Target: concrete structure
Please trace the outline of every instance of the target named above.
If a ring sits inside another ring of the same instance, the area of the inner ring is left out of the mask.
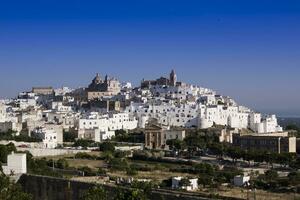
[[[20,153],[15,153],[13,152],[7,156],[7,165],[4,165],[2,166],[4,174],[9,175],[14,174],[14,175],[27,173],[27,165],[26,154]]]
[[[287,133],[275,133],[271,134],[258,134],[244,135],[234,134],[233,137],[233,145],[242,148],[240,149],[256,150],[260,150],[273,152],[278,153],[295,153],[296,151],[296,137],[291,137],[287,136]]]
[[[235,176],[233,181],[235,186],[241,187],[244,186],[249,183],[250,179],[250,176],[238,175],[239,176]]]
[[[188,178],[188,179],[190,183],[190,185],[185,186],[181,185],[181,181],[183,180],[183,177],[173,177],[172,180],[172,188],[175,189],[183,189],[189,191],[194,191],[198,189],[198,179],[196,178],[192,179]]]

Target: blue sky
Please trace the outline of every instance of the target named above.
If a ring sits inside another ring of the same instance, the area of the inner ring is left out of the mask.
[[[231,96],[240,103],[259,111],[287,116],[300,116],[300,1],[270,1],[210,0],[204,1],[178,0],[120,1],[80,1],[76,0],[68,1],[61,0],[17,1],[0,1],[0,97],[13,97],[20,91],[28,90],[33,86],[42,86],[51,85],[56,87],[65,86],[75,87],[86,86],[97,72],[114,76],[123,81],[130,81],[137,85],[142,78],[155,78],[161,75],[167,75],[171,69],[175,69],[180,80],[215,89],[222,94]]]

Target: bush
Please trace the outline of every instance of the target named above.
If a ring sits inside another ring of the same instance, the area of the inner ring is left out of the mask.
[[[126,174],[130,176],[135,176],[139,173],[138,172],[136,169],[130,167],[126,170]]]
[[[75,157],[77,159],[81,159],[96,160],[97,158],[97,156],[94,156],[84,152],[80,152],[76,154]]]
[[[97,174],[96,173],[92,171],[92,169],[86,166],[78,168],[79,171],[83,172],[83,175],[86,176],[96,176]]]
[[[109,167],[110,165],[111,169],[123,171],[127,169],[128,167],[128,163],[126,159],[114,158],[112,158],[109,162]]]
[[[265,172],[265,176],[266,180],[274,180],[278,178],[278,172],[274,170],[269,170]]]
[[[93,146],[95,142],[91,140],[79,139],[77,140],[76,140],[73,146],[76,147],[82,147],[84,148],[91,147]]]
[[[104,142],[99,145],[100,149],[100,150],[106,152],[104,151],[114,152],[115,150],[115,145],[113,143],[109,142]]]
[[[63,141],[66,142],[75,142],[76,135],[74,133],[70,132],[64,132],[63,135]]]

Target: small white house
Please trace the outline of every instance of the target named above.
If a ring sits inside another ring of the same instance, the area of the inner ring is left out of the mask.
[[[235,176],[234,179],[234,185],[239,187],[243,186],[249,182],[250,180],[250,176],[238,175],[239,176]]]
[[[196,178],[192,179],[188,179],[190,183],[190,185],[184,186],[180,185],[182,184],[180,183],[183,178],[184,177],[173,177],[172,180],[172,189],[183,189],[189,191],[194,191],[198,189],[198,179]]]
[[[57,132],[55,130],[51,130],[44,128],[39,128],[34,131],[34,136],[38,138],[42,139],[43,144],[44,148],[54,149],[55,148],[58,146],[57,136]]]
[[[7,165],[4,165],[2,166],[4,174],[8,175],[15,174],[22,174],[27,173],[27,165],[26,154],[20,153],[16,153],[12,152],[11,154],[7,156]]]

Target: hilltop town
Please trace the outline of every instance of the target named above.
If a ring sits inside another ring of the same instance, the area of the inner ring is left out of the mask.
[[[300,144],[298,127],[282,127],[278,124],[276,115],[268,115],[238,104],[233,98],[218,93],[214,90],[182,82],[177,77],[176,71],[172,70],[168,76],[150,80],[143,79],[139,85],[135,87],[129,82],[121,82],[116,78],[97,74],[86,87],[74,89],[66,87],[55,89],[51,87],[34,87],[29,91],[19,93],[16,98],[0,100],[0,139],[2,171],[9,177],[22,174],[64,178],[89,183],[94,182],[116,186],[120,185],[134,188],[135,183],[151,183],[151,190],[161,192],[184,192],[180,195],[193,195],[208,198],[230,198],[245,199],[257,195],[263,199],[275,199],[285,197],[299,197],[299,148]],[[27,192],[35,194],[32,188],[27,188],[23,185]]]

